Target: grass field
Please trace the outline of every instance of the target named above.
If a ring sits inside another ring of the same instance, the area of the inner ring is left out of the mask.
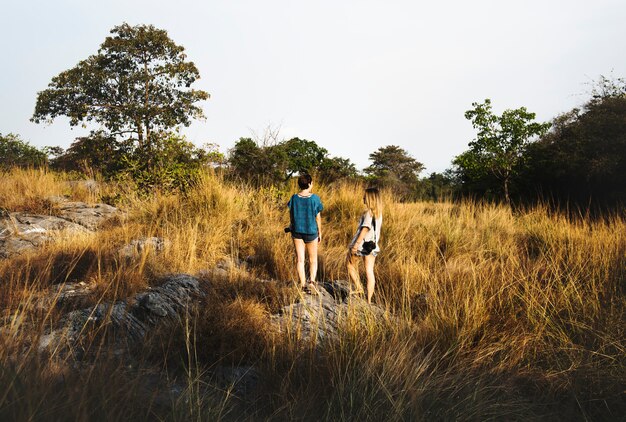
[[[304,342],[292,336],[277,335],[270,326],[269,315],[296,298],[294,258],[289,236],[282,232],[289,219],[284,206],[292,191],[234,185],[209,172],[186,194],[141,196],[126,184],[101,184],[97,193],[66,184],[67,175],[35,170],[17,170],[0,175],[0,209],[54,214],[54,205],[44,198],[55,194],[90,202],[109,200],[127,213],[108,223],[94,235],[62,239],[24,255],[0,261],[0,306],[4,320],[0,352],[0,420],[247,420],[251,419],[360,420],[621,420],[626,414],[626,220],[616,215],[599,220],[571,219],[540,206],[514,212],[503,206],[472,202],[400,203],[386,192],[381,247],[376,266],[377,281],[375,303],[387,311],[385,319],[347,316],[337,338],[314,339]],[[123,298],[158,282],[161,275],[180,272],[200,274],[223,259],[235,260],[254,256],[251,270],[232,268],[226,278],[200,277],[208,294],[187,320],[166,332],[152,333],[133,368],[105,357],[87,368],[37,355],[33,342],[61,315],[57,308],[42,309],[37,302],[53,284],[81,280],[94,286],[94,293],[76,307]],[[362,185],[315,186],[324,203],[319,279],[346,279],[345,254],[361,211]],[[254,366],[260,375],[256,400],[243,400],[211,380],[211,368],[223,365]],[[185,390],[171,408],[145,399],[147,374],[156,369],[184,382]],[[132,239],[155,235],[171,241],[162,255],[148,251],[132,262],[117,259],[117,250]],[[260,283],[258,279],[272,279],[276,283]]]

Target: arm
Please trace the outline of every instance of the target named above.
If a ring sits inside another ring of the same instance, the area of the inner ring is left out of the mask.
[[[363,240],[369,231],[370,229],[367,227],[362,227],[356,240],[350,251],[352,254],[356,254],[358,250],[358,246],[362,244]]]
[[[322,230],[321,217],[321,213],[318,213],[316,216],[316,221],[318,229],[318,241],[321,242],[322,236]]]

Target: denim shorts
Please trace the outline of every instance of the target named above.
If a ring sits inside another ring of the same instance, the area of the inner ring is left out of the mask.
[[[310,243],[318,239],[318,233],[312,234],[298,233],[292,232],[292,238],[295,239],[300,239],[304,241],[306,243]]]

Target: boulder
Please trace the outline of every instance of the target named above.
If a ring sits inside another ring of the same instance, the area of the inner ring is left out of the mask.
[[[16,213],[9,213],[8,218],[0,219],[0,258],[6,258],[35,248],[56,237],[67,235],[74,235],[78,233],[86,234],[92,232],[80,225],[62,218],[54,216],[45,216],[18,212]]]
[[[23,212],[5,212],[0,215],[0,258],[8,258],[12,256],[35,248],[60,236],[73,235],[79,233],[86,234],[93,233],[101,223],[120,213],[116,208],[106,204],[89,205],[82,202],[71,202],[59,197],[55,197],[48,200],[56,204],[57,215],[40,215]]]
[[[123,355],[132,347],[141,343],[147,333],[153,328],[161,324],[176,323],[186,310],[194,297],[202,295],[198,279],[189,275],[182,274],[169,277],[162,285],[138,294],[129,300],[120,301],[113,303],[102,303],[95,306],[70,312],[61,319],[57,326],[40,337],[39,344],[39,351],[53,355],[68,356],[81,360],[92,347],[103,341],[112,346],[111,351],[116,355]]]
[[[341,318],[347,316],[348,312],[377,317],[383,317],[385,313],[383,309],[375,305],[368,305],[364,298],[356,296],[350,296],[350,290],[348,281],[331,281],[318,284],[319,294],[302,294],[300,301],[283,307],[279,313],[272,316],[272,324],[281,332],[299,333],[302,339],[308,339],[313,336],[318,339],[322,339],[328,336],[336,335]]]
[[[67,220],[81,225],[90,230],[96,230],[101,223],[106,220],[115,216],[118,212],[117,208],[107,204],[101,203],[90,205],[83,202],[68,202],[61,202],[58,207],[58,212],[60,217]]]

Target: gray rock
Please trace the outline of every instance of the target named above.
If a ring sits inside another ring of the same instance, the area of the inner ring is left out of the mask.
[[[26,251],[31,250],[57,237],[79,233],[91,233],[104,221],[120,213],[116,208],[105,204],[88,205],[81,202],[69,202],[61,198],[51,198],[57,203],[58,215],[54,216],[39,215],[22,212],[5,213],[0,216],[0,258],[7,258]]]
[[[237,396],[243,398],[252,394],[257,387],[260,377],[259,373],[254,366],[217,366],[212,372],[215,381],[221,389],[231,391]]]
[[[86,234],[92,232],[80,225],[56,216],[45,216],[18,212],[9,214],[8,218],[0,219],[0,258],[7,258],[26,251],[31,250],[55,238],[78,233]]]
[[[271,317],[273,325],[281,332],[289,331],[294,332],[299,332],[303,339],[308,339],[314,336],[318,339],[322,339],[328,336],[336,335],[341,318],[347,316],[349,311],[372,315],[376,317],[382,317],[385,313],[383,309],[374,305],[368,305],[364,299],[355,296],[349,297],[349,284],[345,281],[322,282],[318,288],[320,294],[303,294],[299,302],[283,307],[279,313]]]
[[[45,352],[53,355],[70,356],[80,360],[92,346],[104,341],[113,346],[112,350],[115,355],[123,355],[133,346],[139,344],[150,329],[160,324],[174,323],[187,308],[193,297],[201,294],[198,280],[191,276],[182,274],[169,277],[162,285],[138,294],[128,301],[119,301],[115,303],[102,303],[95,306],[71,312],[64,316],[55,328],[41,336],[38,346],[40,352]],[[99,333],[106,334],[106,339],[102,336],[96,337]]]
[[[129,258],[135,258],[141,255],[146,250],[151,250],[157,252],[162,252],[172,244],[169,240],[158,237],[150,237],[148,238],[136,239],[121,248],[118,252],[122,257]]]
[[[61,217],[65,219],[81,225],[91,230],[96,230],[101,223],[106,220],[113,217],[118,214],[118,209],[108,204],[100,203],[91,205],[81,202],[64,202],[59,205],[58,211]]]

